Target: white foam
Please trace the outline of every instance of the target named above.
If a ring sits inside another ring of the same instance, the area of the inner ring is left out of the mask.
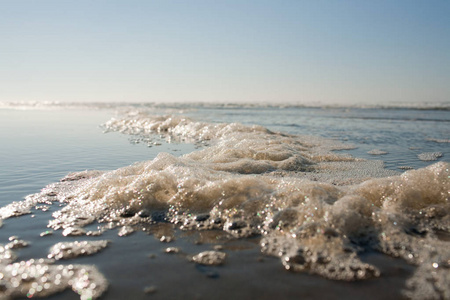
[[[200,143],[207,141],[210,146],[180,157],[161,152],[155,159],[108,172],[91,172],[69,175],[70,179],[51,185],[38,194],[30,196],[21,204],[12,204],[0,210],[2,218],[23,212],[37,202],[62,201],[68,204],[54,214],[49,226],[55,229],[80,228],[95,221],[104,223],[106,228],[133,228],[142,223],[153,223],[162,218],[179,225],[185,229],[221,229],[238,238],[257,234],[263,236],[261,246],[264,253],[279,256],[286,269],[314,273],[334,280],[358,280],[380,276],[380,271],[374,266],[359,260],[359,252],[376,250],[392,256],[401,257],[409,262],[420,266],[434,263],[437,256],[447,257],[448,245],[439,239],[436,230],[450,232],[449,203],[450,184],[449,163],[440,162],[423,169],[408,171],[402,174],[384,169],[381,161],[366,161],[335,153],[330,150],[348,147],[334,141],[275,133],[258,126],[250,127],[239,124],[217,124],[198,122],[179,116],[151,117],[141,114],[134,114],[121,119],[113,119],[105,125],[108,129],[135,134],[163,134],[171,137]],[[440,297],[448,294],[450,287],[441,288],[442,283],[424,280],[419,268],[409,289],[419,292],[426,285]],[[449,268],[439,267],[443,275],[448,276]]]
[[[197,263],[199,264],[206,265],[220,265],[224,263],[226,257],[226,253],[218,251],[205,251],[193,256],[192,260]]]
[[[439,139],[433,138],[429,138],[426,140],[431,141],[438,143],[450,143],[450,139]]]
[[[8,299],[20,297],[48,297],[69,288],[80,295],[80,300],[95,299],[101,296],[106,290],[108,286],[108,282],[96,267],[88,265],[55,265],[54,260],[48,259],[33,259],[25,261],[15,262],[17,256],[13,251],[6,246],[0,245],[0,298],[4,299]]]
[[[16,297],[47,297],[62,291],[70,287],[74,291],[80,295],[80,299],[86,300],[89,299],[95,299],[99,297],[106,291],[108,284],[106,280],[103,276],[94,266],[84,265],[53,265],[44,261],[31,259],[31,260],[18,262],[6,265],[1,265],[3,277],[2,281],[8,283],[2,287],[3,289],[0,295],[5,299]]]
[[[50,248],[50,252],[47,258],[53,258],[57,260],[62,259],[66,259],[73,258],[84,255],[91,255],[98,252],[108,246],[109,241],[105,240],[101,240],[99,241],[89,241],[61,242],[56,244]]]
[[[418,158],[423,161],[435,161],[439,158],[443,156],[442,152],[423,152],[425,153],[418,154]]]
[[[371,155],[383,155],[388,154],[388,152],[383,150],[378,149],[374,149],[367,152],[367,153]]]

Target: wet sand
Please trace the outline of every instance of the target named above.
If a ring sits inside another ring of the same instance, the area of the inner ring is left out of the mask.
[[[328,280],[316,275],[290,272],[284,269],[278,258],[260,254],[259,237],[236,240],[222,231],[184,231],[177,229],[175,225],[164,223],[148,226],[145,231],[140,231],[124,237],[117,236],[118,229],[108,231],[99,237],[65,237],[64,241],[107,239],[111,241],[110,246],[97,254],[59,261],[58,264],[95,264],[108,280],[110,285],[102,299],[260,299],[363,299],[402,299],[401,290],[405,288],[405,282],[415,268],[402,260],[393,258],[374,252],[362,254],[361,259],[378,267],[382,273],[380,277],[363,281],[347,282]],[[61,232],[56,232],[52,235],[39,238],[39,234],[45,228],[48,213],[36,212],[33,219],[28,215],[3,221],[5,226],[0,231],[0,241],[8,238],[6,233],[17,235],[24,240],[31,241],[31,245],[17,251],[18,260],[47,257],[49,247],[62,240]],[[219,247],[227,254],[225,262],[222,266],[206,266],[197,264],[191,261],[191,256],[206,250],[212,250]],[[69,290],[56,294],[47,299],[79,299],[79,295]],[[180,253],[164,253],[166,247],[176,247],[180,249]],[[162,236],[174,238],[170,243],[159,241]]]

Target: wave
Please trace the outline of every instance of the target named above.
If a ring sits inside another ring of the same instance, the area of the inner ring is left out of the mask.
[[[447,118],[449,117],[444,115],[445,119],[439,118],[441,119],[433,118],[423,118],[411,116],[397,116],[393,117],[375,116],[335,116],[334,118],[350,119],[367,120],[391,121],[404,121],[425,122],[450,122],[450,119]]]
[[[423,169],[408,171],[402,174],[384,169],[382,161],[368,161],[332,152],[350,146],[316,137],[297,136],[274,132],[260,126],[247,126],[237,123],[215,123],[199,122],[179,115],[151,116],[141,112],[135,112],[120,118],[114,118],[104,124],[105,130],[142,135],[158,134],[174,139],[202,144],[203,148],[180,157],[161,152],[155,159],[110,171],[88,171],[70,174],[57,183],[51,184],[38,193],[0,209],[1,219],[28,213],[36,204],[56,201],[65,202],[66,206],[52,214],[54,219],[49,222],[49,228],[80,234],[98,234],[107,229],[122,227],[125,235],[145,224],[164,221],[177,224],[184,230],[221,230],[238,239],[256,235],[262,236],[261,245],[262,253],[279,257],[281,263],[287,270],[317,274],[329,279],[351,281],[383,276],[377,267],[361,260],[361,253],[376,251],[395,257],[399,257],[418,267],[407,283],[406,296],[412,298],[450,298],[450,256],[448,242],[441,236],[450,232],[450,182],[449,163],[440,162]],[[104,223],[99,233],[86,233],[82,228],[94,222]]]

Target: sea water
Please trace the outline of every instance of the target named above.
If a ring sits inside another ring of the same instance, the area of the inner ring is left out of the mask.
[[[449,112],[445,106],[438,109],[396,108],[245,106],[233,105],[96,105],[74,106],[49,104],[37,110],[29,105],[5,104],[1,111],[2,165],[0,195],[2,224],[0,235],[1,292],[5,297],[50,296],[63,291],[66,298],[75,297],[67,291],[71,289],[85,299],[104,295],[108,298],[144,298],[149,295],[159,298],[289,298],[293,297],[326,298],[449,298],[450,267],[449,236]]]

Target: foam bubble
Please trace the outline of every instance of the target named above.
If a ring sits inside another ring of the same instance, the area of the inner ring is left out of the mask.
[[[21,297],[47,297],[69,288],[79,294],[81,299],[95,299],[100,297],[106,290],[108,286],[108,282],[96,267],[88,265],[53,265],[54,260],[41,259],[15,262],[16,256],[12,250],[0,245],[0,255],[1,283],[0,297],[6,299]]]
[[[374,149],[367,152],[367,153],[371,155],[384,155],[388,154],[388,152],[383,150],[378,149]]]
[[[131,226],[124,226],[119,230],[118,235],[121,236],[126,236],[131,234],[135,231],[134,230]]]
[[[15,260],[16,256],[15,254],[10,248],[3,245],[0,245],[0,264],[6,265],[7,264]]]
[[[218,251],[205,251],[193,256],[192,260],[197,263],[199,264],[206,265],[220,265],[224,263],[226,257],[226,253]]]
[[[450,143],[450,139],[439,139],[433,138],[429,138],[426,140],[438,143]]]
[[[91,255],[98,252],[103,249],[107,246],[109,242],[105,240],[101,240],[99,241],[89,241],[61,242],[56,244],[50,248],[50,252],[47,258],[53,258],[57,260],[62,259],[66,259],[73,258],[84,255]]]
[[[9,239],[12,241],[4,246],[6,247],[4,248],[9,249],[16,249],[21,248],[28,247],[30,243],[26,241],[18,239],[16,236],[14,239]]]
[[[425,153],[418,154],[418,158],[423,161],[434,161],[443,156],[442,152],[423,152]]]

